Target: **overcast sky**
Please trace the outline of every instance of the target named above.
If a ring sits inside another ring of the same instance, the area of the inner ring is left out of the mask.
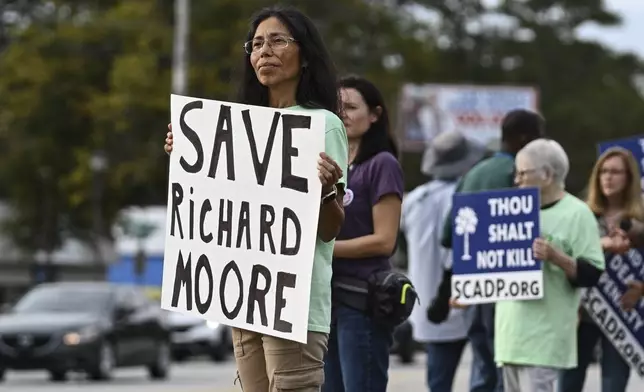
[[[623,25],[617,28],[599,28],[595,26],[585,26],[580,29],[580,36],[598,40],[616,50],[627,50],[637,52],[640,56],[644,58],[644,22],[644,0],[604,0],[610,10],[615,11],[621,15],[623,19]]]

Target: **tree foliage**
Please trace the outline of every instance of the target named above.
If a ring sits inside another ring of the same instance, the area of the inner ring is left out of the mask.
[[[0,76],[0,193],[16,210],[8,231],[24,249],[55,249],[66,234],[90,240],[96,210],[92,200],[98,179],[104,183],[101,211],[105,234],[125,205],[165,204],[167,192],[167,159],[161,147],[169,118],[174,12],[173,0],[4,0],[0,6]],[[527,84],[537,86],[551,135],[569,150],[573,166],[572,187],[582,187],[595,156],[595,141],[635,133],[644,116],[642,100],[632,80],[642,69],[637,56],[612,52],[596,43],[578,41],[574,31],[587,22],[614,26],[620,17],[606,10],[601,0],[505,0],[492,9],[479,0],[381,0],[330,0],[324,1],[286,0],[313,17],[323,35],[341,74],[359,73],[377,82],[394,112],[399,89],[404,82],[427,83]],[[274,2],[266,0],[222,0],[214,1],[192,1],[188,95],[225,100],[234,100],[243,57],[242,46],[252,13]],[[408,187],[419,183],[418,156],[404,156]],[[102,178],[92,171],[91,156],[97,151],[104,152],[110,165]],[[420,8],[436,17],[429,23],[417,18]],[[490,18],[502,18],[504,23],[490,24]],[[391,4],[407,5],[401,9]]]
[[[23,248],[53,250],[67,234],[90,240],[96,211],[91,203],[96,179],[91,166],[92,155],[99,150],[108,158],[109,166],[103,180],[105,184],[101,210],[105,227],[110,227],[123,206],[165,203],[167,191],[167,158],[163,152],[162,143],[168,123],[173,31],[173,2],[169,0],[60,1],[15,1],[4,4],[4,11],[14,14],[13,22],[4,24],[2,31],[8,32],[5,49],[0,58],[0,178],[4,185],[2,193],[15,209],[15,215],[9,223],[9,232]],[[411,25],[400,23],[397,15],[389,9],[370,5],[358,0],[334,1],[332,7],[319,2],[290,1],[315,17],[342,72],[356,71],[383,81],[382,86],[393,98],[405,71],[401,68],[389,71],[382,62],[385,57],[408,57],[410,66],[419,66],[424,62],[422,44],[410,34]],[[188,94],[193,96],[229,100],[234,98],[236,81],[243,59],[242,46],[252,12],[273,2],[258,0],[192,1]]]
[[[419,0],[412,2],[437,16],[437,24],[430,28],[438,49],[436,53],[438,65],[428,77],[432,82],[469,83],[490,85],[505,84],[535,86],[539,92],[540,108],[546,119],[549,136],[560,142],[567,151],[571,162],[571,172],[568,183],[570,189],[576,193],[584,188],[597,153],[596,145],[599,141],[624,137],[640,133],[640,125],[644,119],[644,103],[634,79],[643,72],[641,59],[630,53],[616,53],[596,42],[583,41],[577,38],[577,29],[588,23],[604,26],[614,26],[621,22],[620,16],[608,10],[602,0],[502,0],[497,7],[485,7],[482,0]],[[418,175],[412,182],[415,184],[423,180]],[[414,165],[419,164],[417,158],[408,160]],[[406,174],[416,168],[406,166]]]

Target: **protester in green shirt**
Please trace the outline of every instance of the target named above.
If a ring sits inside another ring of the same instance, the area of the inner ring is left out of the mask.
[[[341,119],[335,69],[321,37],[312,20],[294,8],[277,6],[260,10],[252,19],[244,47],[244,68],[242,73],[239,103],[307,113],[319,113],[325,116],[325,151],[320,153],[318,163],[318,176],[322,186],[319,208],[319,214],[315,252],[312,270],[307,340],[305,344],[240,328],[232,328],[233,344],[241,389],[246,392],[262,392],[283,390],[298,391],[319,391],[324,381],[324,357],[326,353],[331,320],[331,285],[334,242],[344,221],[343,199],[348,168],[348,142],[345,128]],[[173,140],[171,125],[164,148],[167,153],[172,152]]]
[[[505,392],[554,392],[561,369],[577,367],[577,337],[578,309],[582,287],[591,287],[596,284],[604,269],[604,257],[600,242],[599,229],[594,215],[587,204],[566,192],[564,183],[569,170],[568,158],[562,147],[554,140],[539,139],[527,144],[516,156],[516,182],[519,187],[538,187],[540,191],[540,237],[535,239],[532,250],[534,258],[542,261],[544,297],[538,300],[509,300],[497,302],[495,320],[495,361],[502,366]]]
[[[545,120],[538,114],[527,110],[519,109],[508,112],[503,120],[501,128],[502,138],[502,150],[489,158],[482,161],[468,172],[461,180],[456,188],[456,192],[472,192],[508,188],[514,187],[514,155],[528,143],[543,136],[545,132]],[[470,392],[502,392],[502,378],[494,360],[494,304],[470,306],[472,321],[468,334],[468,338],[472,346],[473,353]],[[437,295],[428,310],[428,319],[434,323],[441,323],[446,320],[450,310],[451,284],[451,270],[446,270]],[[445,247],[451,249],[452,243],[451,213],[445,221],[441,244]]]

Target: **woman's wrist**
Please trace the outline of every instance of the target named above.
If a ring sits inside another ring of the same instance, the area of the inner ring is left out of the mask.
[[[640,281],[636,281],[635,283],[634,281],[634,285],[637,289],[639,293],[640,297],[644,297],[644,282]]]
[[[321,197],[323,198],[329,194],[336,190],[336,186],[337,185],[333,184],[329,186],[323,186],[321,190]]]
[[[603,250],[609,250],[609,249],[612,245],[612,240],[610,237],[606,236],[601,238],[600,242]]]

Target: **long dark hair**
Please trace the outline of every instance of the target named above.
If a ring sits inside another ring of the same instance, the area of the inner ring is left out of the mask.
[[[340,80],[340,88],[350,88],[358,91],[371,111],[376,111],[379,106],[382,109],[378,118],[361,138],[360,146],[353,164],[359,164],[379,153],[385,151],[389,152],[396,157],[398,157],[398,152],[394,141],[390,133],[390,126],[388,112],[382,95],[375,85],[363,77],[355,76],[348,76]]]
[[[296,94],[296,102],[300,105],[311,108],[322,108],[337,114],[339,113],[339,99],[336,80],[336,71],[329,54],[317,29],[311,19],[295,8],[276,6],[262,9],[254,17],[253,15],[246,41],[252,40],[259,24],[270,17],[274,17],[278,19],[286,26],[300,48],[300,63],[307,66],[302,68]],[[268,88],[260,83],[250,63],[250,55],[246,54],[244,59],[243,74],[239,94],[239,102],[259,106],[269,106]]]

